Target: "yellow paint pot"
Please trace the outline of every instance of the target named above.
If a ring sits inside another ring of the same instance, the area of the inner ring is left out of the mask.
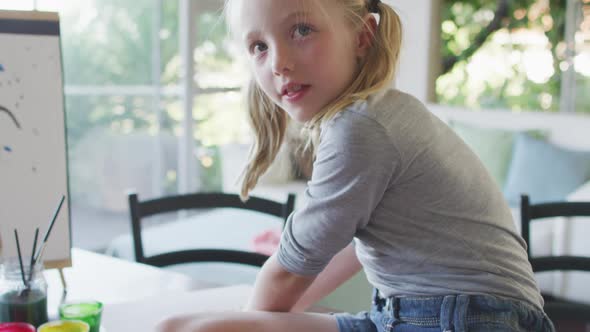
[[[60,321],[52,321],[44,324],[40,326],[37,330],[37,332],[89,332],[89,326],[86,322],[75,320],[64,320]]]

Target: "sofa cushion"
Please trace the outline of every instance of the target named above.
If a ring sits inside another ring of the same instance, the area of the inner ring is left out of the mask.
[[[450,120],[449,125],[465,142],[475,153],[480,159],[500,187],[504,186],[510,164],[516,131],[492,128],[485,128],[465,123]]]
[[[505,197],[512,206],[517,206],[520,201],[520,195],[524,193],[528,194],[533,202],[537,202],[557,200],[564,200],[566,196],[584,183],[590,176],[590,151],[579,151],[569,150],[546,141],[531,137],[525,134],[518,134],[516,141],[504,191]]]

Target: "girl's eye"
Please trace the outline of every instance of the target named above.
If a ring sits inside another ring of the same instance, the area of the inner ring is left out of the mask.
[[[265,43],[259,42],[254,42],[250,47],[250,53],[254,55],[258,55],[263,52],[265,52],[268,48],[268,47]]]
[[[311,33],[312,32],[312,28],[307,25],[303,24],[300,24],[296,26],[293,34],[295,38],[301,38],[305,37]]]

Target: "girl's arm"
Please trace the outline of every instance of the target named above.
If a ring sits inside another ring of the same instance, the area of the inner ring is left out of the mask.
[[[253,293],[245,310],[252,311],[289,312],[301,297],[317,276],[308,277],[294,274],[284,269],[280,264],[274,253],[266,262],[261,269],[256,279]]]
[[[319,274],[315,280],[290,311],[295,312],[302,312],[306,310],[311,306],[328,295],[341,285],[359,272],[362,267],[356,255],[355,249],[352,243],[335,255],[325,269]]]
[[[350,244],[333,258],[328,265],[318,276],[310,277],[295,275],[285,270],[278,262],[275,255],[271,256],[259,273],[254,288],[254,292],[245,310],[279,311],[284,312],[290,311],[297,312],[304,311],[310,306],[329,294],[340,285],[352,277],[361,269],[361,265],[356,256],[354,246]]]

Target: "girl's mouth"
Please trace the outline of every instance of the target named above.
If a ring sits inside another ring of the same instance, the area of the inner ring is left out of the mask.
[[[291,84],[284,88],[283,89],[282,97],[286,100],[290,102],[294,102],[300,99],[309,91],[310,85]]]

